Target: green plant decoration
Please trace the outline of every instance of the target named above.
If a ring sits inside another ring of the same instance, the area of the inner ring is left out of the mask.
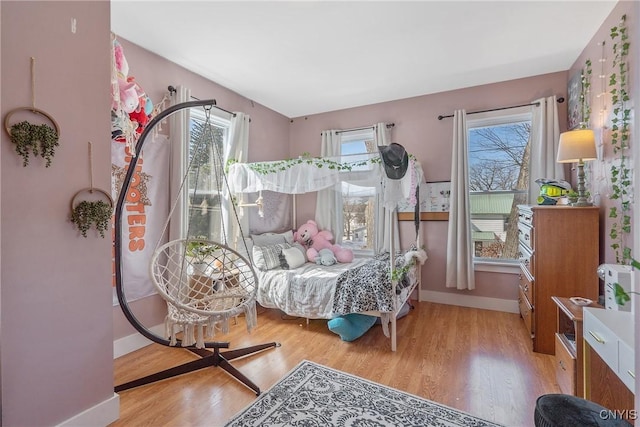
[[[213,255],[216,251],[220,249],[220,246],[211,243],[205,240],[200,240],[201,236],[195,239],[197,240],[188,240],[186,247],[186,252],[187,256],[193,258],[195,262],[204,262],[209,256]]]
[[[29,160],[31,153],[35,156],[41,155],[46,161],[46,167],[50,166],[55,153],[55,148],[59,145],[58,141],[59,137],[56,131],[47,124],[35,125],[27,121],[22,121],[11,126],[10,131],[11,140],[16,146],[16,151],[23,159],[23,166],[25,167],[29,164]]]
[[[616,204],[609,209],[609,217],[612,221],[609,236],[612,241],[611,248],[615,251],[616,263],[621,264],[629,264],[632,255],[631,248],[626,245],[626,236],[631,233],[631,207],[632,183],[628,152],[630,140],[630,120],[631,110],[628,105],[630,98],[628,92],[628,64],[627,59],[630,46],[626,24],[626,15],[623,15],[618,26],[611,28],[610,36],[613,41],[613,71],[609,79],[610,92],[613,111],[611,139],[611,144],[614,155],[618,157],[617,161],[610,168],[612,189],[610,197]]]
[[[590,59],[585,60],[585,67],[581,75],[582,88],[580,98],[581,96],[581,102],[584,127],[588,127],[588,123],[590,122],[591,109],[590,102],[588,102],[591,84],[592,67],[592,63]]]
[[[112,207],[110,204],[100,200],[101,201],[82,201],[73,208],[71,213],[70,220],[78,229],[85,238],[87,237],[87,232],[93,225],[103,239],[105,236],[105,232],[108,228],[112,217]]]
[[[264,175],[275,173],[286,170],[296,165],[304,163],[314,165],[319,168],[326,168],[331,170],[344,171],[351,171],[355,168],[371,164],[379,164],[381,161],[379,156],[375,156],[364,160],[349,162],[339,162],[325,158],[319,157],[311,157],[310,153],[306,152],[299,157],[292,159],[288,159],[277,161],[249,163],[249,168],[257,173]],[[226,167],[226,171],[228,172],[230,165],[239,162],[235,159],[228,159]],[[415,158],[410,153],[409,158]]]
[[[614,283],[614,294],[615,300],[618,305],[622,306],[631,300],[629,293],[636,294],[640,295],[640,293],[631,291],[630,292],[626,292],[619,283]],[[631,259],[630,262],[632,267],[636,269],[640,269],[640,262],[636,261],[635,259]]]

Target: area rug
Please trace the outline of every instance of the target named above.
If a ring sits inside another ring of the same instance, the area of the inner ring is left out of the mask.
[[[443,405],[339,371],[308,361],[304,360],[271,388],[257,398],[254,402],[231,419],[226,426],[364,426],[368,427],[385,426],[427,426],[450,427],[462,426],[491,427],[499,425]]]

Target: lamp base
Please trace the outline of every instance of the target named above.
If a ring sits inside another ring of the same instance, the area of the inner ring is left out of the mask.
[[[581,158],[578,163],[578,198],[577,202],[571,204],[573,205],[571,206],[580,207],[592,206],[592,203],[587,200],[585,188],[585,182],[584,163]]]
[[[571,206],[578,207],[584,207],[591,206],[594,205],[590,202],[589,202],[587,198],[583,196],[579,196],[576,202],[572,203]]]

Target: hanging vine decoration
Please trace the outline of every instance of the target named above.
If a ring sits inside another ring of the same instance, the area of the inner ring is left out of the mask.
[[[589,100],[590,98],[591,78],[592,72],[592,63],[590,59],[585,60],[585,67],[583,71],[581,76],[582,84],[581,98],[583,122],[580,126],[586,128],[590,126],[589,125],[591,112],[591,108]]]
[[[300,164],[304,164],[314,165],[318,168],[325,168],[338,171],[351,171],[355,168],[369,165],[380,164],[381,160],[379,156],[375,156],[362,160],[347,162],[338,162],[330,159],[319,157],[312,157],[307,151],[297,158],[274,161],[249,163],[248,167],[255,172],[264,175],[275,173],[286,170]],[[228,159],[226,166],[226,173],[229,169],[232,164],[237,163],[237,159]],[[409,154],[409,159],[415,159],[415,155]]]
[[[102,190],[93,187],[92,154],[92,143],[89,142],[90,183],[90,187],[78,191],[71,200],[71,209],[70,220],[77,228],[81,233],[83,237],[87,238],[87,231],[93,226],[103,239],[105,237],[105,233],[111,222],[114,202],[110,194]],[[78,202],[78,198],[88,192],[92,194],[96,192],[100,193],[106,200],[83,200]]]
[[[626,245],[626,236],[631,233],[631,206],[632,184],[628,153],[630,138],[630,118],[631,110],[628,106],[629,97],[628,90],[628,64],[627,59],[630,46],[626,24],[626,15],[623,15],[619,25],[611,28],[610,35],[613,42],[613,71],[609,79],[610,92],[613,111],[611,141],[613,152],[618,158],[611,167],[611,179],[612,189],[610,197],[616,204],[610,208],[609,216],[612,220],[609,236],[612,241],[611,248],[615,251],[616,263],[621,264],[629,264],[632,258],[631,248]]]
[[[5,115],[4,126],[6,131],[15,145],[15,150],[23,158],[23,167],[28,166],[31,153],[36,157],[39,155],[46,160],[45,166],[49,167],[55,154],[55,150],[59,143],[60,130],[56,121],[48,114],[42,110],[36,108],[35,73],[35,58],[31,56],[31,77],[32,105],[29,107],[22,107],[11,110]],[[47,124],[33,124],[26,120],[10,125],[11,118],[15,113],[25,111],[43,117],[53,125],[53,128]]]

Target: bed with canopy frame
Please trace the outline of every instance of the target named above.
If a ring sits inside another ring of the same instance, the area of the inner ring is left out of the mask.
[[[376,151],[352,157],[311,157],[307,155],[292,159],[250,163],[231,163],[227,174],[230,191],[238,195],[268,191],[293,195],[293,218],[296,217],[296,195],[324,191],[339,191],[343,183],[375,188],[386,213],[378,215],[378,219],[386,222],[384,228],[390,233],[384,238],[377,236],[386,243],[376,255],[367,259],[356,257],[353,263],[325,266],[307,263],[297,268],[256,269],[259,281],[257,299],[260,306],[279,309],[288,315],[306,318],[332,319],[339,316],[355,313],[379,317],[385,334],[390,338],[392,351],[397,350],[397,315],[420,282],[420,266],[427,256],[421,248],[419,220],[415,221],[416,239],[411,248],[403,253],[398,249],[396,208],[403,203],[414,208],[419,207],[419,189],[424,180],[421,164],[412,156],[408,156],[407,171],[401,179],[390,179],[385,172],[380,154]],[[247,255],[251,258],[251,250]]]

